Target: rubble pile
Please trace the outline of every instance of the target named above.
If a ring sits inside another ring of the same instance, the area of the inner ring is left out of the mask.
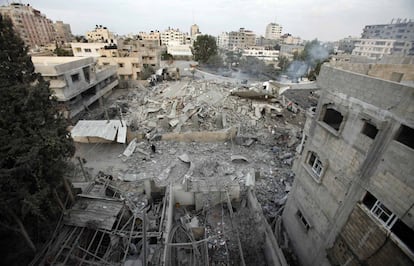
[[[288,99],[265,97],[261,100],[248,98],[249,93],[253,89],[238,88],[233,84],[202,80],[184,79],[180,81],[158,83],[154,86],[127,90],[125,94],[118,96],[111,106],[118,106],[119,115],[129,126],[136,138],[125,151],[117,150],[119,157],[109,158],[103,146],[79,147],[77,152],[79,156],[86,159],[85,167],[94,175],[99,170],[112,174],[117,180],[132,181],[150,179],[161,185],[183,181],[184,176],[196,176],[210,182],[224,180],[238,181],[242,186],[246,186],[246,175],[255,176],[256,181],[255,188],[257,197],[267,218],[274,218],[283,204],[293,181],[293,174],[291,170],[296,148],[301,138],[301,129],[305,120],[303,111],[291,112]],[[232,128],[238,131],[235,137],[224,142],[205,143],[201,142],[181,142],[160,140],[162,135],[173,132],[179,134],[185,132],[208,132],[227,129]],[[234,96],[234,92],[243,90],[246,97]],[[254,88],[255,94],[261,93],[260,89]]]

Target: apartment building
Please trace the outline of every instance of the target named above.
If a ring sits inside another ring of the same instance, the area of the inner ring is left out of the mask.
[[[239,31],[233,31],[229,33],[229,49],[244,49],[249,47],[250,46],[255,46],[256,40],[256,36],[253,31],[247,30],[244,28],[240,28]]]
[[[150,40],[155,41],[155,40],[159,42],[161,41],[161,33],[158,31],[150,31],[149,33],[145,32],[139,32],[138,37],[138,39],[143,40]]]
[[[217,46],[224,49],[229,49],[229,33],[227,32],[223,32],[218,36],[217,37]]]
[[[181,45],[187,44],[191,44],[191,37],[186,33],[182,32],[178,29],[176,29],[168,28],[168,29],[161,33],[161,44],[167,46],[168,46],[170,42]]]
[[[293,45],[281,44],[280,47],[280,54],[281,56],[285,56],[289,58],[289,59],[293,59],[293,55],[295,52],[299,53],[303,51],[304,50],[304,46],[302,45]]]
[[[106,27],[101,26],[103,25],[96,25],[95,29],[94,29],[91,31],[87,32],[85,36],[89,43],[90,42],[94,42],[111,43],[116,43],[116,39],[113,33],[109,31],[110,30]]]
[[[287,33],[283,35],[282,34],[281,39],[280,37],[281,43],[285,44],[294,45],[298,45],[302,43],[302,41],[300,37],[295,37],[290,34],[291,33]]]
[[[282,216],[283,222],[294,249],[302,265],[413,265],[414,261],[414,206],[414,166],[412,162],[414,155],[414,65],[360,64],[341,62],[340,66],[324,64],[318,78],[318,85],[321,89],[320,97],[317,107],[308,110],[301,145],[297,148],[298,156],[294,163],[293,168],[296,177]]]
[[[35,67],[35,71],[41,74],[45,80],[50,81],[50,87],[59,102],[60,109],[66,118],[75,120],[82,111],[102,97],[107,97],[118,84],[118,80],[115,67],[97,67],[94,58],[90,57],[85,58],[73,57],[51,57],[44,56],[40,57],[31,57]]]
[[[156,69],[160,66],[161,48],[158,40],[146,40],[138,39],[139,36],[135,36],[134,38],[118,39],[117,44],[99,43],[71,43],[73,53],[75,57],[95,57],[99,66],[115,66],[120,80],[134,80],[141,79],[141,75],[143,68],[149,66]]]
[[[364,27],[361,37],[363,39],[386,39],[395,40],[394,47],[392,51],[393,54],[403,55],[414,55],[414,22],[410,19],[393,19],[390,24],[386,24],[368,25]]]
[[[52,25],[54,26],[55,34],[55,40],[60,43],[70,43],[72,40],[73,36],[71,30],[70,24],[63,23],[63,21],[57,21]]]
[[[282,34],[282,26],[276,23],[270,23],[266,26],[265,37],[266,39],[277,40],[279,40]]]
[[[72,48],[73,55],[76,57],[100,57],[101,55],[100,50],[109,44],[103,43],[81,43],[77,42],[75,43],[70,43],[70,44]]]
[[[201,33],[199,29],[199,26],[197,24],[193,24],[190,28],[190,37],[195,38],[193,37]]]
[[[251,47],[244,49],[243,48],[242,56],[248,57],[248,56],[257,58],[261,60],[270,62],[273,61],[273,62],[278,61],[279,55],[279,50],[267,49],[265,47],[261,46],[251,46]]]
[[[394,47],[396,42],[396,40],[386,39],[360,39],[354,43],[355,47],[352,51],[352,55],[362,56],[367,57],[371,59],[379,59],[386,55],[391,55],[393,52]]]
[[[338,52],[343,52],[349,54],[351,54],[354,48],[356,43],[359,42],[359,38],[350,36],[347,37],[342,39],[338,41]]]
[[[37,46],[43,46],[48,44],[54,42],[55,38],[55,30],[53,26],[53,22],[44,15],[38,10],[34,8],[28,4],[26,5],[19,3],[12,3],[8,5],[0,7],[0,13],[2,16],[6,16],[10,18],[16,31],[24,42],[27,45],[33,48]]]

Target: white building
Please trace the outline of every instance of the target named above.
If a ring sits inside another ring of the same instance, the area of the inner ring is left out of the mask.
[[[172,29],[170,28],[165,31],[161,33],[161,44],[167,46],[168,46],[170,42],[174,42],[175,45],[177,43],[181,45],[191,43],[191,38],[186,33],[182,32],[178,29]]]
[[[177,42],[171,41],[167,47],[167,52],[175,57],[192,57],[193,55],[191,50],[191,46],[188,44],[181,44]]]
[[[109,44],[103,43],[70,43],[70,44],[72,48],[73,55],[76,57],[100,57],[101,55],[100,50],[104,48],[104,47]]]
[[[279,50],[273,50],[265,49],[265,47],[257,46],[253,46],[243,50],[242,56],[248,56],[255,57],[261,60],[268,61],[278,61],[279,55]]]
[[[197,24],[193,24],[190,28],[190,36],[193,37],[201,33],[199,30],[199,26]]]
[[[355,47],[352,52],[352,55],[362,56],[367,57],[373,59],[379,59],[383,57],[384,55],[388,55],[392,54],[394,46],[396,40],[386,39],[360,39],[359,41],[355,43]]]
[[[279,40],[282,34],[282,26],[276,23],[269,23],[266,28],[265,37],[266,39]]]
[[[68,57],[51,57],[43,56],[41,57],[32,57],[32,61],[35,67],[35,71],[41,74],[45,80],[50,81],[50,88],[54,93],[60,105],[60,109],[66,118],[74,118],[90,105],[102,97],[107,97],[118,84],[117,72],[115,67],[111,67],[97,68],[95,59],[91,57],[84,58]]]
[[[224,32],[222,33],[218,36],[217,37],[217,46],[224,49],[228,49],[229,47],[229,34],[228,32]]]

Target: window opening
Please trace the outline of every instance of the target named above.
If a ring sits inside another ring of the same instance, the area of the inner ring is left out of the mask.
[[[324,122],[333,128],[338,131],[343,120],[343,117],[341,113],[331,108],[327,108],[325,112],[325,114],[323,118],[323,122]]]
[[[399,132],[396,137],[395,140],[413,149],[414,149],[414,129],[404,125],[401,125]]]
[[[362,134],[366,135],[367,136],[372,139],[376,139],[375,138],[378,132],[378,130],[375,126],[368,122],[365,122],[362,129]]]

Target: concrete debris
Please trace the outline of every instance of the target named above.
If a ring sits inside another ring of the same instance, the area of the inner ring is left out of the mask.
[[[291,167],[295,158],[295,147],[302,136],[305,114],[302,106],[290,104],[296,109],[287,110],[289,103],[301,102],[288,97],[289,90],[283,91],[283,98],[271,88],[235,89],[234,84],[182,78],[178,81],[154,83],[153,87],[126,90],[114,100],[123,102],[122,116],[128,126],[127,138],[130,142],[130,149],[112,144],[104,145],[80,144],[75,155],[86,159],[85,169],[95,175],[101,169],[114,178],[107,184],[120,186],[125,190],[120,197],[125,202],[129,212],[137,217],[138,228],[143,228],[143,214],[147,213],[147,227],[164,227],[166,239],[162,239],[169,249],[165,253],[169,259],[189,259],[186,254],[190,248],[198,258],[204,258],[204,251],[198,248],[205,244],[212,263],[221,264],[229,259],[237,265],[241,265],[241,257],[255,265],[255,259],[264,257],[260,250],[270,241],[263,239],[266,235],[261,221],[273,221],[280,215],[293,182],[294,176]],[[143,263],[144,259],[138,256],[145,245],[141,234],[138,241],[133,241],[133,246],[122,245],[128,247],[126,263]],[[151,199],[152,195],[164,194],[170,188],[167,202],[171,206],[168,211],[172,225],[156,224],[161,220],[160,199]],[[240,199],[250,189],[254,190],[263,214],[258,209],[243,211],[251,206],[251,199]],[[119,158],[111,154],[125,154],[128,159]],[[156,255],[157,247],[147,248]],[[242,248],[238,248],[237,229]],[[179,243],[185,243],[185,249]],[[122,234],[128,235],[123,229]],[[300,92],[295,93],[299,98]],[[123,237],[120,242],[127,240]],[[238,210],[232,214],[233,209]]]
[[[231,158],[231,162],[236,163],[248,163],[249,161],[246,157],[239,155],[232,155]]]
[[[136,144],[137,139],[135,137],[128,145],[126,149],[124,150],[123,155],[127,157],[130,157],[134,152],[136,148],[136,146],[137,142]]]

